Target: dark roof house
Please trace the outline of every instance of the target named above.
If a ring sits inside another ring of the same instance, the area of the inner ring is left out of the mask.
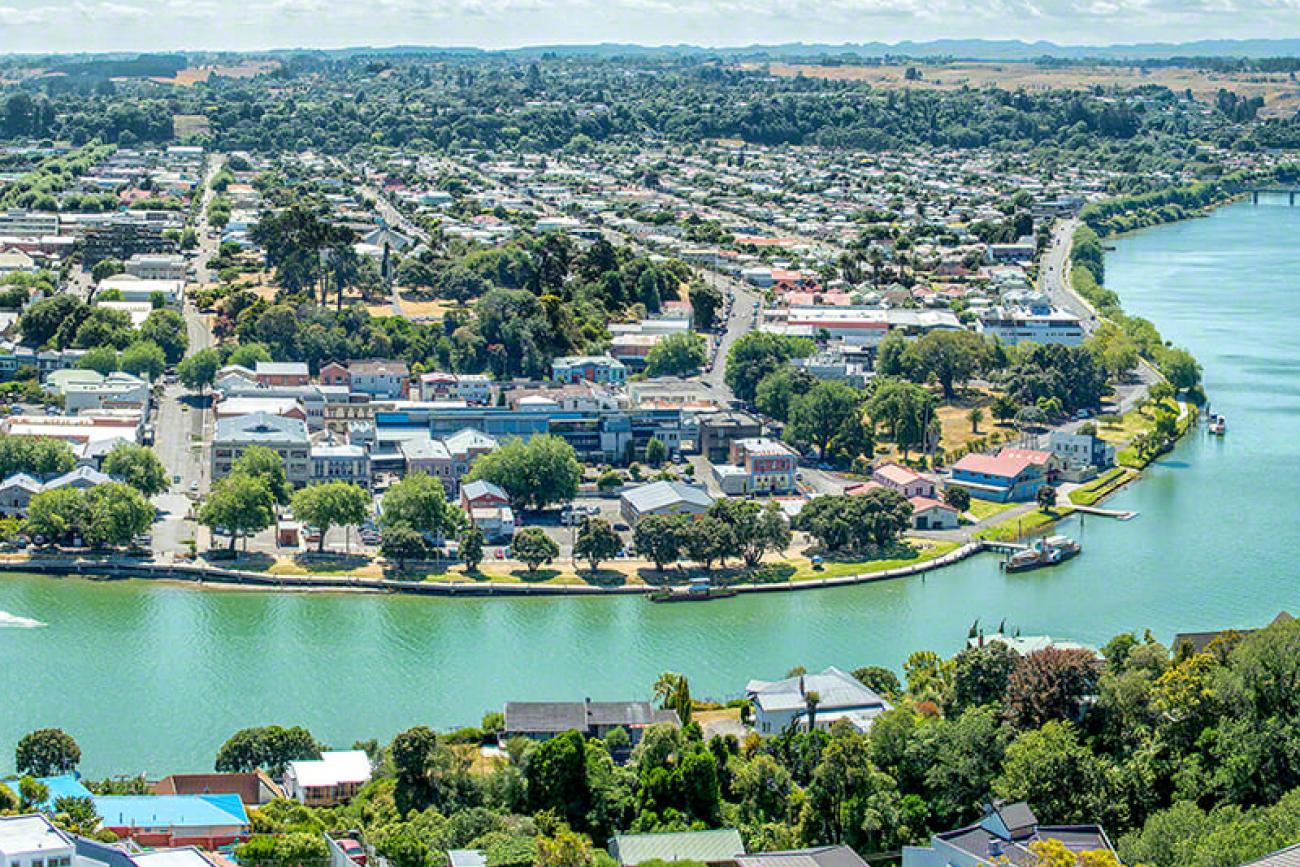
[[[867,862],[852,849],[843,845],[831,845],[800,850],[778,851],[739,856],[735,859],[738,867],[868,867]]]
[[[1017,867],[1033,867],[1039,860],[1030,847],[1037,841],[1057,840],[1073,852],[1080,853],[1099,850],[1115,852],[1101,825],[1072,825],[1050,826],[1039,824],[1029,805],[1023,802],[995,802],[986,806],[985,815],[978,823],[933,836],[929,847],[904,847],[902,867],[947,867],[952,864],[974,865],[1013,865]]]
[[[634,742],[639,740],[640,732],[649,726],[661,723],[680,724],[676,711],[655,708],[648,702],[641,701],[621,702],[595,702],[587,699],[579,702],[508,702],[505,706],[504,735],[508,737],[519,735],[541,739],[545,739],[570,730],[575,730],[592,737],[601,737],[614,728],[624,728]]]

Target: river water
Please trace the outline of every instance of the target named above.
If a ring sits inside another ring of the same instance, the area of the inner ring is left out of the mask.
[[[1214,407],[1229,418],[1229,436],[1219,441],[1198,431],[1110,504],[1141,513],[1129,523],[1092,517],[1063,527],[1085,544],[1085,555],[1058,569],[1007,578],[988,555],[927,576],[843,589],[739,597],[700,605],[652,605],[639,598],[573,599],[450,599],[200,590],[179,586],[32,577],[0,577],[0,612],[46,624],[35,628],[0,615],[0,771],[11,767],[13,743],[34,727],[63,726],[83,745],[83,771],[93,774],[205,770],[225,736],[244,725],[301,723],[335,747],[425,722],[441,729],[471,723],[509,699],[644,698],[662,670],[686,671],[698,696],[729,697],[741,693],[747,678],[778,678],[791,667],[884,665],[895,668],[916,648],[954,653],[974,620],[1100,644],[1119,631],[1150,629],[1164,641],[1176,631],[1259,625],[1285,607],[1300,611],[1300,582],[1291,559],[1300,544],[1300,284],[1300,208],[1238,204],[1204,219],[1153,229],[1119,241],[1107,258],[1108,281],[1132,313],[1146,316],[1201,360]]]

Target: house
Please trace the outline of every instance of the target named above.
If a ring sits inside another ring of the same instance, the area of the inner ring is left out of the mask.
[[[31,498],[44,489],[42,483],[24,473],[18,473],[3,480],[0,484],[0,514],[11,517],[20,517],[26,515]]]
[[[76,856],[75,845],[71,835],[55,827],[44,814],[33,815],[0,816],[0,863],[9,867],[35,867],[38,863],[46,867],[71,867],[76,860],[78,867],[82,867]]]
[[[912,519],[912,528],[918,530],[952,530],[958,528],[960,516],[956,509],[940,501],[927,497],[909,497],[909,502],[913,506]]]
[[[606,384],[621,384],[626,380],[627,368],[622,362],[608,355],[601,356],[568,356],[555,358],[552,362],[552,380],[556,382],[573,383],[588,381]]]
[[[474,849],[454,849],[447,851],[447,867],[487,867],[487,859],[485,854],[482,850]]]
[[[323,751],[320,759],[288,762],[283,779],[285,793],[287,797],[312,807],[333,806],[349,801],[372,777],[372,768],[369,758],[363,750]]]
[[[681,482],[660,481],[631,488],[620,495],[620,512],[625,521],[633,526],[642,518],[648,515],[704,515],[713,504],[714,498],[702,489]]]
[[[373,399],[382,399],[391,400],[404,399],[408,393],[410,372],[406,362],[382,359],[353,360],[347,363],[348,384],[351,393],[368,395]]]
[[[236,794],[245,806],[261,806],[275,799],[284,797],[283,789],[263,771],[259,770],[251,773],[218,773],[172,774],[151,785],[152,793],[160,795],[189,795]]]
[[[1032,500],[1039,489],[1046,484],[1045,465],[1034,458],[1009,454],[1005,450],[998,455],[969,454],[960,459],[952,468],[950,482],[968,489],[972,497],[998,502],[1014,502]]]
[[[895,490],[909,500],[915,497],[934,498],[936,492],[934,482],[909,468],[893,462],[883,462],[875,467],[872,472],[872,479],[884,487]]]
[[[735,866],[738,856],[745,855],[744,844],[736,829],[717,829],[719,830],[614,835],[609,844],[610,855],[623,867],[633,867],[647,861],[694,861],[717,867]]]
[[[1030,847],[1036,841],[1057,840],[1074,853],[1101,851],[1114,854],[1114,849],[1102,827],[1096,824],[1050,826],[1040,825],[1031,808],[1025,802],[1007,803],[997,801],[986,806],[984,817],[975,824],[933,836],[928,847],[904,846],[902,854],[902,867],[989,867],[1007,864],[1032,864],[1037,862]]]
[[[1184,632],[1176,633],[1170,645],[1171,650],[1179,659],[1184,655],[1192,655],[1203,652],[1214,641],[1220,639],[1227,641],[1242,638],[1259,630],[1254,628],[1244,628],[1202,632]],[[1271,624],[1285,623],[1295,619],[1288,611],[1280,611]]]
[[[1295,867],[1300,864],[1300,842],[1258,859],[1249,862],[1242,867]]]
[[[777,734],[792,726],[803,731],[808,728],[811,705],[808,697],[815,694],[816,700],[813,724],[816,728],[828,729],[832,723],[844,719],[860,732],[867,732],[876,717],[893,707],[888,701],[850,675],[833,666],[819,673],[803,674],[772,682],[752,680],[746,685],[746,693],[754,708],[755,730],[764,735]]]
[[[249,817],[238,794],[212,794],[208,795],[142,795],[96,796],[92,799],[104,827],[121,837],[129,837],[139,845],[149,847],[196,846],[207,850],[238,843],[249,835]]]
[[[771,493],[786,493],[795,490],[799,454],[779,440],[763,437],[732,440],[729,456],[731,465],[744,470],[740,491],[725,489],[728,494]]]
[[[488,541],[497,542],[508,542],[513,538],[516,522],[509,497],[503,489],[492,483],[479,480],[467,483],[461,486],[461,504],[471,521],[483,534]]]
[[[1049,451],[1057,460],[1067,475],[1080,475],[1079,481],[1090,473],[1113,466],[1116,459],[1115,447],[1091,433],[1070,432],[1063,430],[1053,430],[1049,436]]]
[[[807,849],[769,852],[741,856],[736,859],[737,867],[868,867],[868,863],[849,847],[842,845],[829,845]]]
[[[507,702],[504,709],[504,728],[503,741],[515,736],[523,736],[543,741],[572,729],[590,737],[603,737],[615,728],[624,729],[633,744],[638,743],[645,729],[656,724],[681,725],[677,713],[670,709],[658,709],[643,701],[596,702],[587,699],[573,702]]]
[[[274,416],[264,412],[259,412],[244,416],[222,419],[217,422],[211,449],[212,480],[219,480],[229,474],[234,464],[248,447],[256,445],[268,447],[277,452],[283,460],[287,480],[296,485],[306,484],[311,477],[310,442],[305,423],[298,419]]]
[[[303,362],[280,362],[258,361],[254,372],[257,385],[265,387],[286,386],[305,386],[309,384],[310,378],[307,364]]]

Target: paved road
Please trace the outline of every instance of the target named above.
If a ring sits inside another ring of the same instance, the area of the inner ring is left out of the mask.
[[[178,383],[164,384],[158,408],[155,430],[155,451],[166,468],[171,488],[152,500],[162,516],[153,529],[153,550],[162,557],[186,549],[182,543],[206,532],[189,519],[192,502],[191,495],[205,493],[209,487],[206,443],[212,440],[213,415],[206,409],[206,398],[201,402]],[[212,155],[197,225],[199,246],[195,253],[196,279],[200,285],[216,280],[208,265],[218,250],[219,238],[211,236],[206,214],[208,204],[214,195],[207,182],[225,163],[223,155]],[[182,308],[189,340],[188,355],[216,344],[206,317],[186,297]]]
[[[1046,292],[1054,306],[1072,313],[1081,319],[1086,334],[1091,334],[1100,324],[1100,319],[1094,307],[1071,288],[1068,281],[1069,267],[1069,257],[1072,247],[1072,236],[1081,223],[1076,219],[1058,221],[1053,229],[1049,246],[1041,259],[1039,287]]]

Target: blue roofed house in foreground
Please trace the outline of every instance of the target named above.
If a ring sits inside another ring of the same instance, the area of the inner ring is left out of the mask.
[[[93,801],[105,827],[121,837],[130,837],[143,846],[157,847],[196,846],[210,850],[244,840],[249,832],[249,819],[239,794],[208,794],[204,795],[148,795],[94,796]]]
[[[998,864],[1030,867],[1040,862],[1030,847],[1036,842],[1052,840],[1060,842],[1077,855],[1084,852],[1105,851],[1114,854],[1114,850],[1104,830],[1097,824],[1052,826],[1040,825],[1031,808],[1025,802],[1005,803],[996,801],[987,805],[984,817],[975,824],[933,836],[929,847],[903,847],[902,867],[993,867]]]

